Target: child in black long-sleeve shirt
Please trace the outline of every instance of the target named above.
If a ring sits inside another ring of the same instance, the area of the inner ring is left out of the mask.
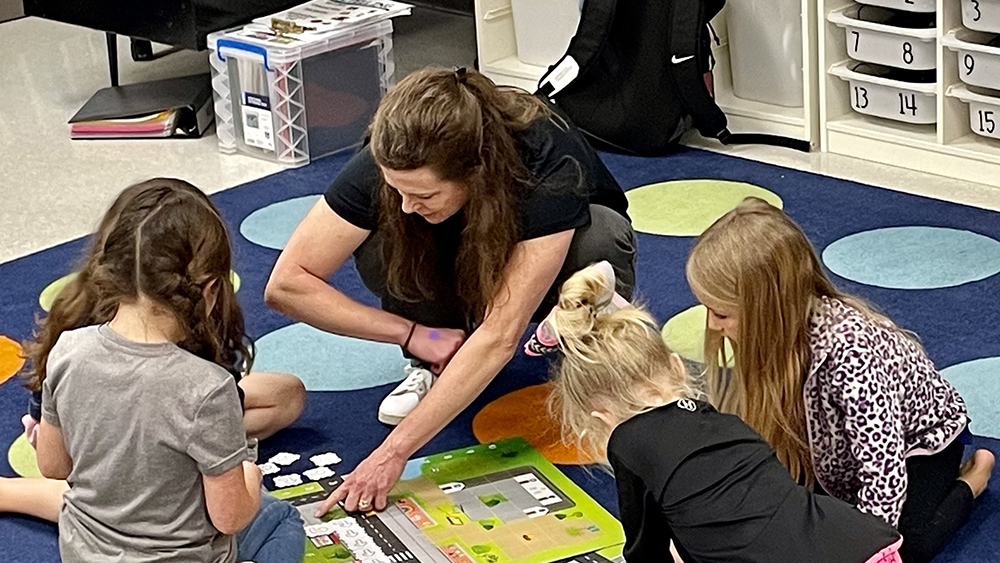
[[[816,495],[794,481],[766,442],[736,416],[722,414],[698,399],[699,394],[679,357],[667,349],[650,314],[639,307],[610,308],[614,284],[603,268],[590,267],[574,275],[563,285],[558,306],[546,320],[547,328],[555,334],[562,355],[551,403],[563,426],[563,436],[612,467],[617,483],[622,521],[626,534],[625,559],[630,563],[660,563],[667,558],[672,542],[684,562],[806,563],[898,563],[901,537],[890,525],[837,499]]]

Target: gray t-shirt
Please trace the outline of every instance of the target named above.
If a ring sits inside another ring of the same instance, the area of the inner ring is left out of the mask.
[[[44,420],[61,428],[73,465],[59,520],[60,552],[64,563],[145,562],[150,561],[230,563],[236,556],[235,538],[219,533],[209,520],[201,475],[218,476],[247,459],[247,441],[234,377],[224,369],[171,344],[143,344],[124,339],[106,325],[87,327],[63,333],[49,354],[42,406]]]

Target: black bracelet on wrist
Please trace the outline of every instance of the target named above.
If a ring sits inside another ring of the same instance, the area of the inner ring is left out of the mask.
[[[418,323],[414,322],[413,323],[406,339],[403,345],[402,344],[402,349],[404,353],[409,353],[408,348],[409,345]]]

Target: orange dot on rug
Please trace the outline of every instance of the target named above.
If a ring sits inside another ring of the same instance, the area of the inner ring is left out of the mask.
[[[20,345],[15,341],[4,336],[0,336],[0,384],[4,383],[18,372],[24,364],[23,351]]]
[[[499,398],[485,406],[474,418],[472,428],[476,439],[483,443],[489,443],[513,437],[522,437],[554,464],[579,465],[594,463],[587,456],[570,446],[563,444],[560,438],[559,423],[549,416],[546,402],[552,386],[547,383],[527,387],[513,392]]]

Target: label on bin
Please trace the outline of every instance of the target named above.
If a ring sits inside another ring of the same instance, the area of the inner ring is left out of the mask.
[[[244,93],[242,108],[243,133],[244,141],[247,145],[271,151],[275,149],[273,133],[272,117],[268,97],[250,93]]]

